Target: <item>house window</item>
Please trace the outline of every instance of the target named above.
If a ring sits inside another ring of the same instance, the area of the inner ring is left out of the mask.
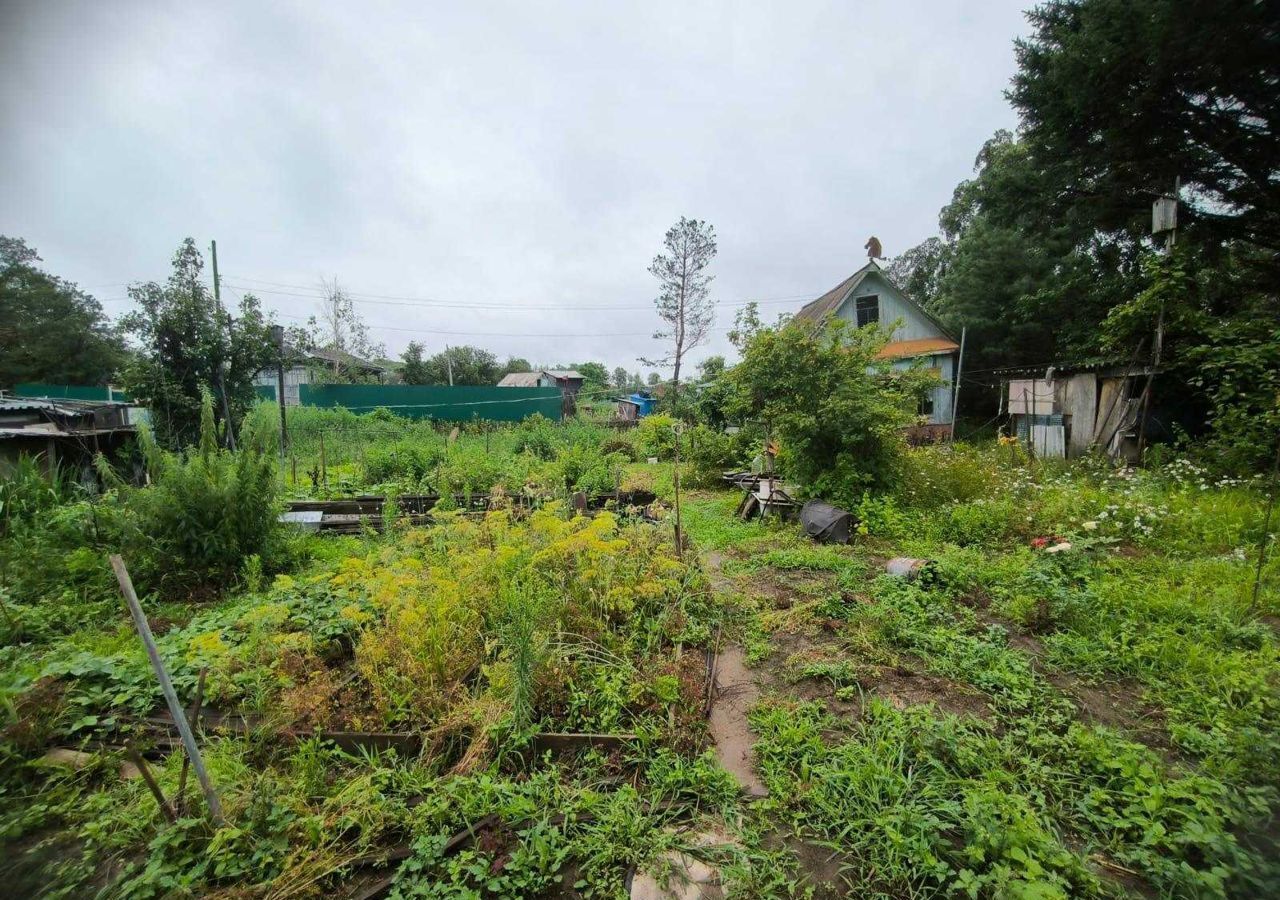
[[[879,319],[878,295],[871,295],[855,298],[856,326],[860,328],[873,323],[877,323]]]
[[[934,390],[929,390],[920,397],[918,405],[918,414],[922,416],[932,417],[934,412]]]

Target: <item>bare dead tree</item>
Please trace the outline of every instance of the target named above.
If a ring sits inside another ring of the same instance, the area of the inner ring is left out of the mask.
[[[671,353],[656,360],[641,360],[647,365],[671,366],[673,370],[672,385],[673,406],[678,400],[682,364],[689,351],[705,343],[714,319],[714,305],[710,299],[709,286],[713,278],[705,271],[716,255],[717,247],[714,227],[702,221],[681,217],[678,223],[668,230],[664,239],[665,252],[656,255],[648,270],[659,280],[660,292],[655,301],[656,310],[666,327],[654,333],[654,338],[672,341]]]
[[[367,327],[356,311],[351,297],[335,278],[321,279],[321,295],[319,314],[311,320],[317,326],[314,342],[317,346],[328,347],[338,352],[334,354],[333,369],[335,375],[341,375],[341,361],[343,353],[363,358],[373,358],[384,354],[383,346],[370,340]]]

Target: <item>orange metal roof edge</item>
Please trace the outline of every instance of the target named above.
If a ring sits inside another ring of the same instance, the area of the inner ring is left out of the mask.
[[[882,359],[911,357],[937,353],[953,352],[959,350],[959,345],[953,341],[945,338],[926,338],[920,339],[892,342],[885,345],[875,356]]]

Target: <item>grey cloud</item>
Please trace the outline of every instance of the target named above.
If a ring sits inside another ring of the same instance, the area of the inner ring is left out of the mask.
[[[113,300],[131,280],[161,278],[181,237],[216,238],[226,276],[308,285],[335,274],[353,291],[487,303],[640,306],[654,294],[646,268],[666,228],[683,213],[712,221],[721,238],[714,293],[721,301],[820,293],[861,263],[863,241],[874,231],[892,255],[936,231],[936,214],[990,132],[1015,122],[1001,94],[1013,69],[1012,39],[1025,30],[1019,2],[922,2],[889,4],[533,4],[317,3],[132,4],[9,2],[0,9],[0,232],[23,236],[40,249],[50,268]],[[536,338],[532,334],[650,333],[657,322],[651,312],[453,309],[365,304],[362,311],[392,352],[419,338],[431,349],[462,341],[547,362],[598,359],[634,370],[636,356],[656,354],[654,342],[642,337]],[[263,302],[283,315],[306,317],[312,300],[263,292]],[[733,310],[722,308],[710,352],[725,352]],[[526,337],[440,336],[392,329],[522,333]],[[800,303],[765,305],[770,316]]]

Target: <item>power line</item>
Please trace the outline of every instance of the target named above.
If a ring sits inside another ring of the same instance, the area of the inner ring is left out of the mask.
[[[653,331],[604,333],[552,333],[512,332],[481,332],[412,328],[365,323],[367,328],[386,331],[448,336],[482,337],[571,338],[638,337],[653,338]],[[280,317],[302,322],[309,321],[305,317],[276,312]],[[732,326],[722,326],[710,330],[721,331],[732,330]]]
[[[587,305],[565,304],[537,305],[467,301],[349,291],[343,292],[355,302],[392,305],[427,306],[458,308],[535,310],[600,311],[651,310],[654,305]],[[236,282],[234,286],[240,291],[281,295],[307,299],[322,300],[326,297],[316,287],[268,281],[232,275],[223,278],[224,285],[229,285],[228,277]],[[713,305],[724,307],[744,307],[750,304],[778,304],[812,300],[820,294],[808,293],[781,297],[719,301]],[[252,282],[296,289],[292,291],[263,288],[243,282]]]

